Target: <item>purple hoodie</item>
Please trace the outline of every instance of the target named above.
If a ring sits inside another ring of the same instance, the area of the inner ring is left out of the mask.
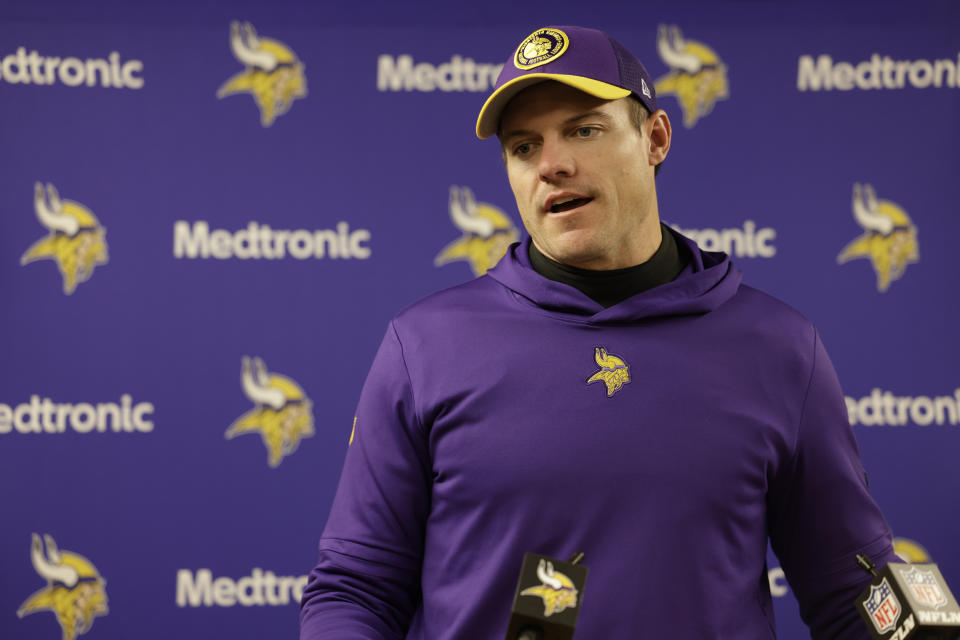
[[[792,308],[741,283],[741,275],[724,254],[702,252],[679,234],[678,241],[694,258],[679,278],[605,309],[575,289],[539,276],[529,265],[526,243],[515,245],[488,275],[426,298],[400,313],[389,326],[362,392],[352,441],[301,610],[301,639],[406,638],[438,640],[504,638],[523,554],[527,551],[564,559],[582,550],[590,573],[580,606],[576,638],[660,638],[750,640],[776,637],[765,560],[768,538],[779,558],[814,638],[870,638],[852,602],[870,578],[854,564],[855,553],[865,552],[881,566],[893,558],[889,528],[869,494],[836,374],[811,323]]]

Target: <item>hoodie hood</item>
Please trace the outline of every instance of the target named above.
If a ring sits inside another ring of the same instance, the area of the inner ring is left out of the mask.
[[[597,324],[621,324],[654,317],[703,314],[717,308],[736,294],[743,276],[724,252],[704,252],[690,239],[668,228],[676,239],[679,249],[690,256],[690,263],[673,281],[640,293],[606,309],[574,287],[545,278],[535,271],[530,263],[528,252],[531,239],[528,235],[522,242],[511,245],[504,257],[487,275],[540,308]]]

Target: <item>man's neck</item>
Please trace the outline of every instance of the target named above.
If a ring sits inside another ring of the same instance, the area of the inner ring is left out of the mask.
[[[647,261],[641,264],[621,269],[607,270],[588,270],[556,262],[547,257],[531,242],[529,246],[529,257],[534,270],[544,277],[574,287],[604,307],[610,307],[634,295],[672,281],[689,262],[689,257],[681,252],[673,236],[666,227],[661,226],[662,240],[659,247]]]

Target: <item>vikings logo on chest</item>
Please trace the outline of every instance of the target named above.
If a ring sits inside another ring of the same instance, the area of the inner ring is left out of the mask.
[[[629,368],[623,359],[608,353],[605,347],[595,347],[595,362],[601,368],[586,380],[588,385],[595,382],[602,382],[606,385],[607,398],[611,397],[630,381],[630,375]]]

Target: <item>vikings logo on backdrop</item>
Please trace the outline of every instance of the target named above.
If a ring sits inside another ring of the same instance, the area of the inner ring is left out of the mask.
[[[38,260],[49,259],[55,261],[63,279],[63,292],[68,295],[73,293],[79,283],[89,280],[96,265],[107,265],[108,259],[105,230],[90,210],[80,203],[68,200],[61,200],[55,187],[48,182],[45,189],[38,181],[35,185],[34,207],[36,215],[42,225],[48,229],[49,234],[34,243],[21,257],[21,266]]]
[[[893,538],[893,549],[895,553],[903,562],[910,563],[927,563],[932,561],[928,551],[919,543],[911,539],[899,537]]]
[[[917,230],[906,212],[892,201],[878,200],[871,185],[854,183],[852,207],[854,218],[865,232],[849,243],[837,257],[838,265],[857,258],[869,259],[876,274],[878,291],[885,292],[893,281],[898,279],[903,275],[908,264],[915,263],[919,260]]]
[[[544,604],[544,616],[548,617],[563,610],[576,607],[578,593],[571,579],[563,573],[555,571],[551,562],[541,559],[538,564],[537,575],[542,584],[524,589],[520,594],[540,597]]]
[[[473,272],[477,276],[483,275],[502,258],[510,244],[518,240],[519,233],[509,217],[499,209],[489,203],[477,203],[471,190],[467,187],[452,186],[450,190],[449,215],[454,224],[462,233],[461,237],[447,245],[435,258],[434,263],[438,267],[453,261],[463,260],[469,263]]]
[[[604,347],[595,347],[595,362],[601,368],[586,380],[588,385],[594,382],[605,382],[607,397],[611,397],[625,385],[630,382],[629,366],[621,358],[608,353]]]
[[[674,26],[660,25],[658,31],[657,48],[662,61],[671,68],[670,72],[655,81],[655,90],[659,96],[674,95],[680,104],[683,114],[685,127],[692,128],[700,118],[710,114],[716,102],[728,98],[729,92],[725,66],[715,52],[703,43],[684,39],[678,27]]]
[[[303,64],[292,50],[281,42],[272,39],[259,37],[251,24],[234,21],[231,25],[230,46],[237,60],[245,65],[245,69],[232,77],[218,89],[217,97],[221,99],[227,96],[242,93],[250,93],[259,107],[262,127],[270,127],[277,117],[286,113],[295,99],[306,97],[307,89]]]
[[[271,467],[277,467],[286,455],[293,454],[302,439],[314,435],[312,405],[299,385],[290,378],[277,374],[268,374],[262,359],[243,357],[241,378],[243,390],[247,396],[256,406],[236,420],[225,433],[227,440],[242,434],[259,432],[268,452],[268,462]]]
[[[41,611],[49,611],[54,614],[62,630],[62,640],[71,640],[90,631],[95,617],[108,615],[107,596],[105,590],[105,581],[91,562],[84,557],[72,552],[59,549],[50,535],[45,535],[46,551],[39,535],[33,533],[31,548],[31,561],[37,573],[47,581],[47,586],[33,593],[18,609],[17,614],[19,618]]]

